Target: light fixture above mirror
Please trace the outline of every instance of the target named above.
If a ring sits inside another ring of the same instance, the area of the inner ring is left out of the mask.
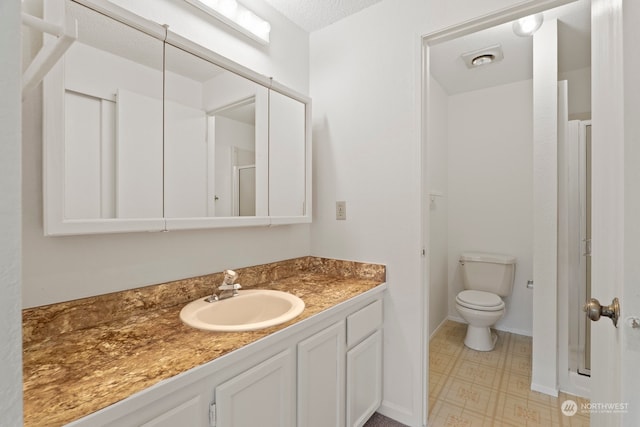
[[[235,0],[184,0],[188,3],[200,9],[245,35],[258,42],[265,45],[270,43],[270,36],[271,26],[269,22],[261,18]]]

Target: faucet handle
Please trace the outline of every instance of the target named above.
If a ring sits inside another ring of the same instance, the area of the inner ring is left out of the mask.
[[[243,287],[239,284],[238,283],[234,284],[223,284],[218,287],[219,290],[237,290],[242,288]]]

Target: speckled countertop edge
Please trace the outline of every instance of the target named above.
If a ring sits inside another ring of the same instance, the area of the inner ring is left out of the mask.
[[[33,308],[25,317],[42,321],[54,312],[51,323],[58,323],[69,329],[69,332],[26,335],[23,354],[24,378],[24,426],[59,426],[97,411],[166,379],[213,360],[221,356],[375,288],[385,281],[384,266],[305,257],[276,264],[281,273],[266,275],[255,273],[272,268],[272,264],[254,267],[246,271],[245,280],[253,273],[257,278],[252,282],[247,279],[245,288],[255,287],[287,291],[303,299],[306,305],[303,313],[295,319],[284,324],[258,331],[231,333],[219,333],[196,330],[181,323],[179,313],[184,304],[180,302],[170,306],[149,304],[150,308],[129,310],[123,315],[113,314],[107,323],[98,321],[89,315],[90,327],[68,326],[77,320],[73,315],[85,315],[89,306],[85,300],[61,308],[57,305],[43,307],[44,314]],[[176,292],[184,291],[182,281],[176,281]],[[38,330],[37,324],[25,324],[30,331]],[[118,301],[117,295],[108,295],[108,301]],[[157,292],[150,286],[145,292]],[[91,305],[95,306],[101,302],[93,300]],[[205,296],[212,290],[207,285]],[[345,274],[343,267],[352,272]]]

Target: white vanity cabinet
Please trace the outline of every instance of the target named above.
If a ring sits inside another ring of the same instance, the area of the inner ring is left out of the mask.
[[[347,426],[362,426],[381,404],[382,396],[382,333],[381,329],[383,320],[382,313],[382,300],[374,302],[355,313],[347,317],[347,337],[348,349],[346,359],[346,412]]]
[[[343,427],[345,423],[345,405],[344,401],[345,379],[345,322],[341,321],[302,341],[298,345],[298,402],[297,425],[301,427],[321,427],[330,426]]]
[[[216,387],[215,392],[216,403],[211,418],[211,424],[218,426],[250,426],[273,427],[293,427],[295,423],[295,365],[294,353],[292,349],[287,349],[256,366]]]
[[[382,355],[382,297],[387,285],[383,284],[361,295],[308,318],[201,366],[195,368],[153,386],[117,403],[69,424],[74,427],[131,427],[135,426],[164,427],[184,426],[195,427],[313,427],[362,425],[379,406],[381,401]]]

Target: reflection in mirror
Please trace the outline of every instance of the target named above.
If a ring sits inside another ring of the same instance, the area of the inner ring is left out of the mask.
[[[67,2],[67,17],[77,19],[79,38],[64,55],[64,219],[135,218],[162,218],[162,94],[163,42],[74,2]]]
[[[267,140],[268,94],[266,88],[201,58],[171,45],[166,45],[165,56],[165,215],[168,218],[228,217],[237,216],[266,216],[267,180]]]
[[[269,96],[269,216],[301,216],[305,214],[306,167],[305,163],[306,153],[306,107],[304,103],[270,89]]]

